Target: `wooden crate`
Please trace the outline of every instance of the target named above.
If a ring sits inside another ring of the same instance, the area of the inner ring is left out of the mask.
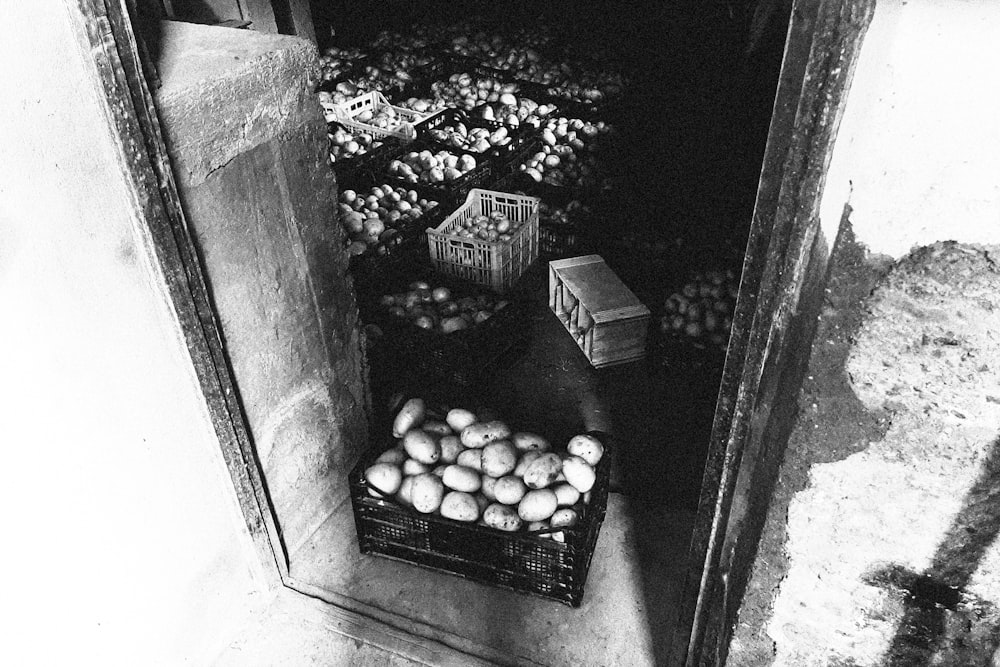
[[[549,306],[575,340],[592,365],[596,368],[632,361],[645,356],[650,314],[649,309],[627,288],[598,255],[588,255],[549,262]]]

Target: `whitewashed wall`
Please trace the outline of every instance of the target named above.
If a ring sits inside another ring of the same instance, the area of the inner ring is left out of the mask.
[[[105,102],[94,89],[91,59],[69,17],[73,1],[5,2],[3,16],[9,29],[0,43],[0,272],[0,428],[4,546],[0,555],[4,625],[0,662],[7,664],[93,664],[110,665],[203,664],[253,608],[260,589],[260,571],[180,330],[140,221],[132,216],[131,194],[119,169],[105,121]]]
[[[1000,244],[1000,83],[996,69],[1000,63],[1000,4],[986,0],[879,0],[873,21],[865,39],[826,182],[821,218],[826,238],[834,239],[845,202],[853,208],[851,219],[860,241],[876,252],[900,258],[914,246],[945,240]]]

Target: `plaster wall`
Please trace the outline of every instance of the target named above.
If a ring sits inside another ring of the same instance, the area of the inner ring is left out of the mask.
[[[834,240],[845,203],[852,207],[851,219],[857,238],[873,252],[898,258],[916,246],[943,240],[1000,243],[1000,123],[1000,86],[995,85],[997,64],[1000,60],[1000,5],[986,0],[937,0],[933,1],[879,0],[861,52],[828,174],[821,216],[825,237]]]
[[[120,167],[106,107],[73,3],[43,0],[5,4],[4,18],[11,29],[0,43],[0,119],[0,345],[0,429],[5,473],[0,493],[5,511],[2,662],[6,664],[203,664],[243,622],[262,596],[262,575],[180,329],[142,221],[135,216],[135,197]]]

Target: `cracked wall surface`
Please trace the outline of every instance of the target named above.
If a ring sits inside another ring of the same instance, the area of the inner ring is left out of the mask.
[[[917,250],[885,271],[885,261],[867,256],[859,245],[841,247],[806,384],[801,394],[797,424],[787,451],[782,476],[732,649],[730,665],[990,665],[1000,636],[1000,545],[1000,361],[1000,282],[995,249],[940,242]],[[870,298],[859,300],[873,286]]]

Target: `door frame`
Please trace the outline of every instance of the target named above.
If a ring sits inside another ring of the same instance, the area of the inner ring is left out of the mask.
[[[826,282],[831,239],[823,239],[818,217],[827,172],[864,36],[874,14],[875,0],[795,0],[792,6],[781,69],[761,171],[730,340],[710,438],[700,500],[689,550],[688,569],[671,644],[671,664],[693,666],[723,665],[763,529],[767,509],[788,440]]]
[[[730,521],[735,503],[766,508],[769,492],[746,482],[776,476],[785,444],[771,422],[783,418],[775,400],[797,392],[801,378],[788,384],[785,370],[801,364],[801,355],[789,354],[789,332],[809,329],[810,312],[802,300],[803,289],[827,263],[818,230],[818,210],[826,172],[860,46],[876,0],[797,0],[793,7],[778,90],[764,158],[729,347],[718,398],[681,606],[672,633],[671,664],[700,665],[724,664],[729,637],[764,521]],[[222,339],[221,328],[180,202],[157,113],[147,83],[147,70],[129,16],[133,0],[66,0],[74,6],[90,43],[100,87],[109,101],[111,131],[119,143],[124,169],[138,195],[139,216],[146,222],[261,567],[265,589],[285,597],[298,589],[289,575],[288,560]],[[330,605],[336,631],[405,655],[426,656],[451,664],[471,664],[469,653],[420,637],[339,605]],[[762,433],[777,434],[761,467],[756,465]]]

